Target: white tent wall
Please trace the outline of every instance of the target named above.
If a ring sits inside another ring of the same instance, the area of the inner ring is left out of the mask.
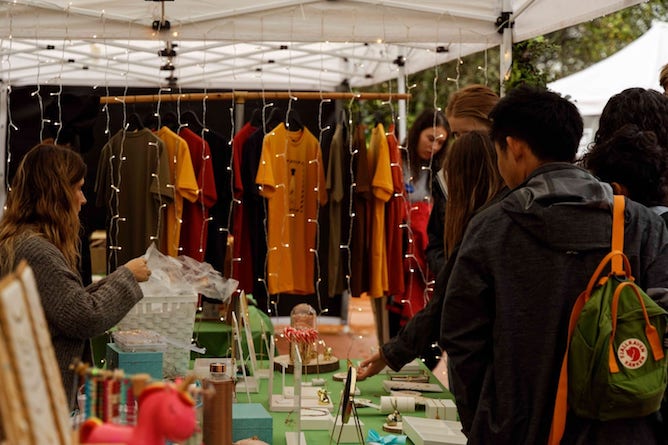
[[[668,23],[660,22],[655,22],[647,32],[637,39],[609,57],[581,71],[548,84],[548,88],[572,99],[577,106],[584,119],[585,131],[580,147],[579,154],[583,154],[593,139],[598,126],[598,119],[605,105],[610,97],[628,88],[637,87],[662,91],[659,82],[659,74],[661,69],[668,61]]]
[[[571,97],[583,116],[598,117],[610,97],[628,88],[637,87],[662,91],[659,82],[659,71],[668,61],[668,23],[660,22],[655,22],[647,32],[637,39],[609,57],[581,71],[550,83],[548,87],[552,90]]]

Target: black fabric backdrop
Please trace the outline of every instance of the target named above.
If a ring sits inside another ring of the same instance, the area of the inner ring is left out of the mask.
[[[125,116],[126,122],[137,115],[147,124],[156,124],[154,115],[158,110],[158,103],[137,103],[124,106],[120,103],[108,105],[108,114],[99,102],[99,96],[146,95],[156,95],[156,89],[124,88],[106,88],[42,86],[38,90],[36,86],[12,87],[10,97],[10,118],[16,129],[8,125],[8,141],[7,174],[10,182],[23,155],[32,147],[44,139],[58,137],[58,143],[68,144],[81,153],[88,167],[84,189],[88,202],[82,209],[80,217],[85,230],[82,236],[82,277],[87,284],[91,279],[90,254],[88,239],[93,230],[105,229],[105,209],[95,207],[94,185],[98,160],[102,148],[110,136],[120,130]],[[191,111],[212,130],[225,141],[231,140],[234,120],[232,101],[219,101],[207,100],[206,105],[206,116],[204,116],[204,104],[200,101],[194,102],[180,101],[180,112]],[[319,101],[300,100],[291,103],[291,109],[295,111],[305,126],[317,137],[321,137],[324,168],[326,168],[333,127],[321,134],[318,121],[319,115],[322,111],[321,121],[334,124],[335,106],[332,101],[321,105]],[[329,316],[341,316],[341,297],[328,298],[326,286],[328,221],[326,206],[321,209],[319,249],[320,268],[322,277],[320,288],[322,308],[326,308]],[[278,316],[287,316],[294,305],[303,301],[319,308],[315,296],[281,295],[278,299]],[[245,121],[250,119],[253,111],[263,107],[263,100],[245,102]],[[177,102],[160,102],[159,109],[161,116],[177,112]],[[223,210],[229,209],[230,194],[226,193],[219,204]],[[288,101],[272,100],[273,105],[282,110],[287,110]],[[200,90],[181,90],[180,93],[201,93]],[[57,122],[63,122],[59,134]],[[260,308],[266,308],[266,304],[259,303]],[[220,270],[220,263],[212,265]]]

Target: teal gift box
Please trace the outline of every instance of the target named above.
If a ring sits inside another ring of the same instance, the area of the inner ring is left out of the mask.
[[[259,439],[271,445],[273,442],[273,420],[271,416],[261,403],[234,403],[232,411],[232,440],[235,442],[255,436]]]
[[[150,375],[153,380],[160,381],[163,379],[163,352],[155,351],[147,351],[127,352],[123,351],[114,343],[107,343],[106,354],[106,363],[107,369],[121,369],[126,374],[130,375],[142,373],[146,373]]]

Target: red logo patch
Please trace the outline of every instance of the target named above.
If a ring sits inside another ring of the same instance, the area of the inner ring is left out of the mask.
[[[648,355],[646,346],[641,340],[634,338],[630,338],[621,343],[617,351],[617,356],[623,366],[629,369],[636,369],[641,367],[646,362]]]

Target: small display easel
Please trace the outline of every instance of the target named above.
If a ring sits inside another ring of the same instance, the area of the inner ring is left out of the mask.
[[[340,406],[336,416],[330,437],[330,444],[336,435],[336,441],[337,445],[341,443],[345,431],[351,416],[354,422],[354,429],[357,436],[357,443],[364,445],[364,437],[362,429],[362,425],[358,415],[354,398],[355,397],[356,377],[356,369],[349,360],[348,363],[348,369],[344,389],[341,396]],[[350,443],[350,439],[347,439],[343,442]]]

